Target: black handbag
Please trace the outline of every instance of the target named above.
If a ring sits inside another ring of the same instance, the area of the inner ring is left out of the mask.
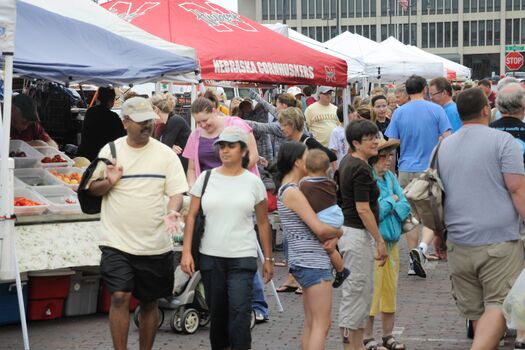
[[[201,200],[199,209],[195,219],[193,230],[192,243],[191,250],[196,272],[199,268],[200,253],[199,251],[201,242],[205,227],[205,216],[202,209],[202,201],[212,170],[207,170],[206,172],[203,186],[200,199]]]
[[[97,158],[93,160],[83,174],[78,187],[77,193],[82,212],[86,214],[98,214],[101,210],[102,196],[92,196],[86,188],[87,183],[92,177],[99,162],[103,162],[107,165],[111,165],[113,163],[111,161],[105,158]],[[116,159],[116,151],[114,142],[110,142],[109,144],[111,152],[113,159]]]

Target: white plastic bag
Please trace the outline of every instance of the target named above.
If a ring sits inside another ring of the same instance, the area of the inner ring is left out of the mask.
[[[508,328],[516,329],[525,330],[525,268],[521,273],[511,289],[508,294],[503,304],[503,312],[507,322]]]

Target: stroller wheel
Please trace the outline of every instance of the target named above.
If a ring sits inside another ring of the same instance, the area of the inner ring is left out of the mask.
[[[255,327],[256,321],[256,315],[255,310],[252,309],[251,317],[250,322],[250,329],[253,329]]]
[[[210,315],[208,311],[201,311],[200,314],[200,320],[199,325],[200,327],[204,327],[208,325],[209,324],[211,319]]]
[[[140,306],[137,306],[134,313],[134,318],[133,318],[135,326],[138,328],[139,326],[139,320]],[[164,316],[165,318],[164,312],[162,309],[158,308],[158,317],[159,315],[158,323],[158,327],[159,329],[162,325],[164,321]]]
[[[176,310],[172,315],[172,316],[170,320],[170,326],[173,332],[178,333],[182,333],[183,329],[182,328],[181,322],[181,318],[179,310]]]
[[[200,321],[200,317],[199,312],[195,309],[189,309],[184,312],[182,319],[182,325],[184,333],[188,334],[192,334],[196,332],[199,327]]]

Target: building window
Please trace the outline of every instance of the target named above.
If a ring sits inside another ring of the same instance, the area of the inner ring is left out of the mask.
[[[444,25],[444,47],[451,47],[451,22],[445,22]]]
[[[369,9],[370,5],[370,0],[363,0],[363,17],[369,17],[370,15]],[[373,1],[375,0],[371,0]]]
[[[445,0],[444,8],[445,10],[445,14],[450,14],[451,12],[451,0]]]
[[[436,0],[428,0],[427,5],[428,14],[436,14]]]
[[[479,12],[485,12],[485,6],[486,6],[485,4],[487,0],[479,0]],[[488,0],[489,2],[491,1],[489,0]]]
[[[323,18],[322,7],[322,0],[316,0],[316,7],[315,11],[316,17],[314,18],[321,19]]]
[[[465,13],[469,13],[470,11],[470,0],[463,0],[463,12]]]
[[[387,16],[388,14],[388,10],[389,6],[388,1],[391,1],[389,0],[381,0],[381,16]]]
[[[330,18],[336,18],[337,14],[336,4],[336,0],[331,0],[330,3]]]
[[[297,19],[297,0],[291,0],[291,19]]]
[[[477,21],[471,21],[471,46],[477,46],[478,36],[478,30]]]
[[[355,14],[355,0],[349,0],[349,18],[352,18],[356,17]]]
[[[316,27],[316,35],[315,40],[320,41],[318,42],[322,42],[323,40],[323,36],[322,38],[323,32],[323,28],[321,27]]]
[[[506,3],[506,10],[508,11],[512,11],[512,0],[507,0]]]
[[[334,38],[335,37],[339,34],[337,31],[337,27],[335,26],[331,26],[330,29],[330,39]]]
[[[328,18],[329,14],[329,1],[331,0],[324,0],[323,3],[323,17],[324,19]]]
[[[309,36],[308,27],[302,27],[301,30],[301,34],[307,36]]]
[[[435,48],[436,46],[436,42],[435,38],[436,32],[436,23],[430,23],[429,26],[429,47],[431,48]]]
[[[485,21],[479,21],[479,41],[478,45],[480,46],[484,46],[486,45],[485,40]]]
[[[436,22],[437,30],[437,42],[436,47],[438,48],[442,48],[443,46],[444,29],[444,25],[443,22],[438,22],[437,24]]]
[[[358,25],[360,26],[356,26],[356,32],[354,33],[361,35],[362,35],[362,26]]]
[[[515,11],[519,11],[520,9],[520,0],[514,0],[514,4],[513,8]]]
[[[362,17],[362,0],[356,0],[356,17]]]
[[[486,23],[486,45],[489,46],[493,45],[493,21],[491,20],[487,20]]]
[[[370,16],[372,17],[376,17],[376,2],[375,0],[371,0],[370,3]],[[524,1],[525,1],[525,0],[522,0]]]
[[[463,24],[463,46],[469,46],[470,41],[469,40],[470,37],[469,32],[469,23],[468,21],[464,21]]]
[[[422,23],[422,48],[428,48],[428,23]]]
[[[314,27],[309,27],[309,32],[308,36],[313,39],[315,40],[316,38],[316,28]]]
[[[499,12],[501,9],[501,0],[494,0],[494,10],[495,12]]]
[[[494,0],[487,0],[487,6],[486,11],[488,12],[492,12],[494,10],[493,1]]]
[[[452,22],[452,47],[458,47],[458,30],[459,32],[458,26],[458,22]]]
[[[308,17],[308,0],[301,0],[301,16],[303,19],[307,19]]]
[[[348,0],[342,0],[341,3],[341,17],[344,18],[348,18]]]
[[[500,45],[501,36],[500,25],[500,20],[494,20],[494,45]]]
[[[385,24],[381,25],[381,39],[380,37],[381,41],[382,41],[388,38],[388,31],[387,26],[388,25]]]
[[[268,20],[268,0],[262,0],[262,20]]]
[[[521,22],[521,44],[525,44],[525,19],[522,19]]]
[[[513,34],[512,36],[513,40],[512,44],[519,44],[520,42],[519,33],[520,35],[520,19],[514,19],[513,22]]]
[[[471,12],[474,13],[478,12],[478,0],[471,0]]]
[[[323,29],[323,36],[322,41],[324,42],[330,40],[329,33],[329,27],[325,26],[321,28]]]
[[[377,30],[376,25],[372,25],[370,26],[371,28],[371,35],[370,39],[374,41],[377,41]]]
[[[437,0],[437,14],[443,14],[444,4],[444,0]]]
[[[457,12],[458,14],[458,0],[452,0],[452,13],[456,14]]]
[[[272,3],[271,6],[275,6],[276,10],[276,19],[278,20],[282,20],[283,18],[284,7],[284,3],[280,2],[278,5],[275,1],[276,0],[271,0]]]

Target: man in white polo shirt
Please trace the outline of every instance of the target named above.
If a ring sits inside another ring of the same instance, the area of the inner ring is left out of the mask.
[[[113,165],[107,166],[100,161],[89,184],[89,190],[92,195],[103,196],[101,210],[102,233],[99,245],[102,252],[100,267],[103,280],[112,295],[111,307],[109,314],[110,328],[115,349],[126,349],[129,326],[129,303],[132,294],[140,301],[140,329],[139,333],[140,349],[152,349],[158,322],[157,299],[172,294],[174,273],[172,245],[169,233],[178,229],[179,210],[182,204],[182,195],[188,188],[183,168],[177,155],[168,147],[151,137],[154,121],[158,118],[148,100],[140,97],[134,97],[126,101],[122,107],[123,123],[128,135],[115,140],[116,158]],[[111,159],[110,147],[106,144],[99,153],[99,157]],[[169,202],[166,209],[164,197],[169,196]]]

